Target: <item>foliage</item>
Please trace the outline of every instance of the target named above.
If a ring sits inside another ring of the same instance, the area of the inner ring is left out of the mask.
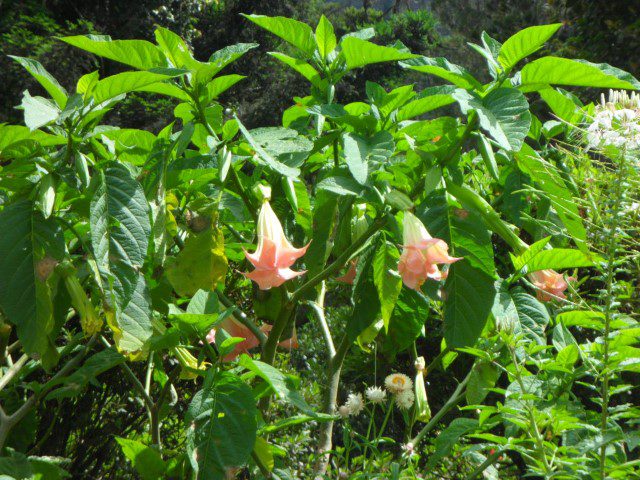
[[[638,90],[638,79],[610,65],[546,55],[543,46],[562,25],[539,25],[524,29],[502,42],[483,32],[468,51],[483,60],[483,74],[390,39],[375,40],[375,28],[344,32],[322,14],[312,26],[294,18],[250,12],[233,20],[251,35],[251,24],[279,39],[269,56],[301,86],[278,126],[257,126],[244,108],[228,108],[222,100],[226,92],[239,92],[248,80],[228,67],[250,57],[256,68],[243,72],[264,82],[269,74],[252,40],[196,54],[184,37],[158,26],[151,39],[115,39],[102,35],[68,35],[55,40],[119,66],[84,74],[69,84],[59,80],[38,60],[15,55],[11,59],[38,83],[41,95],[24,91],[20,105],[24,125],[0,124],[0,337],[4,354],[0,387],[0,475],[14,479],[118,476],[122,478],[437,478],[438,474],[466,478],[628,478],[638,473],[638,406],[632,402],[638,384],[637,253],[638,122],[639,97],[616,94],[601,105],[583,104],[566,87]],[[173,118],[150,130],[110,125],[109,118],[126,100],[141,94],[173,106]],[[376,28],[387,36],[407,29],[417,48],[435,25],[429,15],[408,13]],[[620,119],[615,143],[594,146],[583,128],[601,113]],[[444,84],[425,88],[368,76],[384,65]],[[559,120],[547,120],[530,106],[538,95]],[[361,97],[342,85],[364,74],[368,77]],[[240,2],[209,7],[210,19],[221,19]],[[253,98],[248,87],[247,102],[261,101],[272,116],[280,113],[273,98]],[[99,448],[83,450],[88,435],[109,437]],[[77,427],[59,420],[77,409]],[[193,34],[188,14],[179,24]]]

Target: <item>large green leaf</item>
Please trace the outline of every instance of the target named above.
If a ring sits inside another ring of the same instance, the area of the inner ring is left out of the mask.
[[[114,437],[120,446],[124,455],[132,464],[142,480],[159,480],[163,478],[165,473],[166,465],[157,449],[148,446],[137,440],[118,437]]]
[[[491,91],[486,97],[481,98],[464,90],[457,90],[453,95],[459,103],[463,113],[476,110],[481,128],[487,131],[500,146],[506,150],[519,151],[528,132],[531,124],[531,115],[529,111],[529,105],[524,95],[516,89],[510,88],[501,88]]]
[[[35,130],[44,126],[56,120],[60,114],[60,110],[54,103],[47,99],[39,96],[32,97],[27,90],[23,95],[22,101],[20,106],[24,113],[24,124],[31,130]]]
[[[288,375],[286,375],[276,368],[268,364],[253,359],[244,353],[239,360],[240,365],[261,378],[272,388],[276,396],[281,400],[285,401],[298,408],[305,413],[312,413],[311,407],[309,406],[300,392],[295,386],[295,379]]]
[[[373,269],[374,283],[378,292],[381,308],[381,313],[385,328],[385,330],[388,330],[390,319],[402,287],[402,280],[397,271],[398,261],[400,256],[396,247],[389,242],[383,241],[376,251],[373,261]]]
[[[370,137],[364,137],[355,133],[348,133],[343,136],[345,160],[350,171],[357,182],[363,185],[367,182],[370,167],[376,164],[385,162],[393,153],[394,149],[393,137],[389,132],[381,131]]]
[[[544,45],[549,38],[562,26],[562,23],[534,26],[526,28],[518,32],[505,41],[499,51],[498,60],[501,65],[505,70],[509,70],[521,60],[535,52]]]
[[[224,251],[224,236],[219,229],[210,227],[194,236],[188,238],[184,247],[173,261],[167,261],[166,270],[167,277],[177,293],[182,296],[192,296],[199,290],[214,290],[217,284],[224,279],[227,269],[227,261]]]
[[[5,156],[5,150],[9,150],[11,147],[21,143],[30,143],[34,142],[43,146],[47,146],[60,145],[66,143],[65,137],[51,135],[41,131],[31,131],[28,127],[17,125],[3,125],[0,125],[0,155]]]
[[[520,84],[528,91],[545,88],[549,85],[563,85],[589,87],[629,89],[635,90],[640,88],[640,82],[628,73],[607,64],[595,64],[581,60],[575,60],[551,56],[547,56],[527,64],[520,72]]]
[[[110,36],[93,35],[61,37],[62,41],[81,49],[97,55],[106,58],[128,65],[141,70],[167,66],[165,57],[158,47],[149,42],[142,40],[111,40]]]
[[[51,272],[56,261],[62,260],[65,250],[63,233],[59,225],[52,219],[45,220],[30,201],[19,201],[8,206],[0,212],[0,229],[3,233],[0,237],[0,305],[8,321],[16,326],[18,338],[27,354],[43,356],[51,346],[48,335],[54,327],[52,293],[46,279]]]
[[[242,15],[246,18],[259,26],[281,38],[290,44],[298,48],[308,56],[312,56],[316,48],[316,43],[313,31],[310,26],[302,22],[292,19],[278,16],[273,17],[252,14],[250,15]]]
[[[373,261],[376,250],[375,246],[371,246],[360,255],[357,266],[353,289],[352,300],[354,305],[351,317],[347,324],[347,333],[351,341],[355,341],[361,333],[374,324],[381,316],[381,304],[379,299],[378,292],[373,279]]]
[[[349,70],[376,63],[400,61],[417,57],[417,55],[402,51],[392,47],[381,46],[365,40],[355,37],[345,37],[341,42],[342,54]]]
[[[50,73],[44,68],[40,62],[27,58],[17,56],[9,55],[9,57],[15,60],[27,70],[43,87],[51,96],[61,109],[65,107],[68,95],[66,91]]]
[[[291,68],[309,81],[314,86],[319,89],[324,90],[326,83],[321,77],[318,71],[308,63],[303,60],[291,57],[287,55],[277,52],[269,52],[269,54]]]
[[[499,281],[498,291],[492,311],[496,324],[497,328],[508,331],[516,335],[523,335],[526,340],[530,342],[534,342],[540,345],[546,344],[545,329],[549,322],[550,318],[548,313],[544,305],[534,297],[520,289],[509,290],[505,283]]]
[[[401,66],[425,73],[437,76],[446,80],[454,85],[464,89],[473,89],[482,87],[480,82],[476,79],[467,71],[463,68],[457,65],[450,63],[446,58],[440,57],[436,58],[424,57],[419,57],[409,61],[401,62]]]
[[[96,184],[95,192],[90,205],[90,220],[92,244],[95,257],[100,267],[108,267],[111,262],[123,262],[134,267],[141,267],[146,256],[151,229],[150,218],[150,208],[141,186],[133,177],[127,168],[119,164],[112,163],[104,170],[100,171],[94,176]]]
[[[239,120],[237,116],[234,117],[238,123],[239,129],[249,144],[255,151],[259,157],[265,164],[276,172],[289,177],[297,177],[300,173],[300,169],[295,167],[291,167],[279,161],[267,152]]]
[[[548,269],[558,270],[570,268],[585,267],[592,267],[596,265],[598,258],[596,254],[580,250],[563,248],[543,249],[538,249],[532,250],[535,244],[529,250],[518,256],[513,258],[514,267],[519,270],[525,273]]]
[[[461,209],[457,203],[447,199],[443,191],[436,191],[427,197],[417,212],[433,236],[447,241],[450,246],[450,254],[464,259],[451,265],[444,289],[445,308],[444,319],[446,344],[453,348],[472,346],[482,331],[490,313],[496,293],[494,283],[496,274],[491,236],[480,217],[474,212]]]
[[[194,470],[196,480],[224,480],[227,467],[242,466],[248,459],[255,445],[257,426],[256,420],[257,410],[251,389],[238,377],[228,372],[220,372],[216,374],[211,369],[207,375],[202,389],[195,394],[187,411],[185,421],[188,426],[187,435],[187,450],[189,459]]]
[[[324,15],[322,15],[316,29],[315,36],[319,54],[324,58],[334,50],[337,45],[337,39],[334,31],[334,27]]]
[[[142,71],[123,72],[103,79],[98,81],[95,86],[92,93],[95,102],[99,104],[116,96],[141,89],[145,87],[182,74],[182,71],[174,70],[161,73]]]
[[[396,117],[397,121],[407,120],[424,114],[428,112],[455,102],[455,100],[451,94],[456,90],[453,86],[440,86],[429,88],[422,90],[417,98],[400,108]]]
[[[586,251],[586,232],[577,205],[568,189],[563,182],[562,177],[556,167],[542,159],[534,149],[524,144],[522,150],[515,156],[519,169],[528,175],[545,192],[562,222],[580,250]]]
[[[223,48],[213,53],[209,59],[209,63],[215,64],[217,66],[217,70],[212,75],[216,74],[225,67],[244,55],[245,54],[252,49],[258,47],[258,44],[254,43],[238,43],[240,44],[231,45]]]

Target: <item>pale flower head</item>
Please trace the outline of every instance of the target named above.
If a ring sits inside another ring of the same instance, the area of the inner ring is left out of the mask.
[[[361,393],[350,393],[347,398],[347,400],[344,405],[349,411],[349,415],[357,415],[363,410],[364,406],[364,402],[363,397]]]
[[[216,335],[216,329],[214,328],[212,328],[208,333],[206,336],[206,341],[210,344],[215,343]]]
[[[407,410],[413,406],[415,400],[415,396],[413,390],[412,389],[408,390],[404,390],[400,392],[395,395],[395,402],[398,408],[403,410]]]
[[[404,391],[413,389],[413,381],[406,375],[399,373],[395,373],[387,376],[385,380],[385,386],[389,392],[394,393],[398,393]]]
[[[349,416],[350,412],[349,408],[345,405],[343,405],[339,407],[338,410],[339,415],[343,418],[345,418]]]
[[[608,147],[626,148],[634,150],[640,148],[640,96],[635,91],[630,95],[625,91],[610,91],[607,99],[603,93],[600,103],[596,105],[595,114],[586,130],[586,135],[589,146],[593,148]]]
[[[437,264],[451,264],[461,259],[449,256],[448,251],[448,245],[443,240],[431,237],[423,223],[414,215],[410,212],[405,212],[403,222],[403,251],[399,261],[398,270],[406,286],[417,291],[428,277],[439,282],[447,277],[438,268]]]
[[[568,288],[568,284],[562,274],[550,269],[549,269],[532,272],[529,276],[530,280],[538,290],[537,293],[537,298],[542,301],[548,302],[557,297],[562,299],[566,298],[564,291]],[[571,277],[566,280],[573,281],[576,280]]]
[[[386,392],[381,388],[377,386],[372,386],[367,388],[365,394],[367,398],[371,403],[375,404],[379,404],[383,403],[386,399]]]
[[[306,273],[302,271],[298,272],[290,269],[294,262],[305,254],[308,245],[302,248],[294,248],[285,236],[281,223],[272,209],[268,201],[264,201],[260,211],[257,224],[258,245],[256,251],[252,254],[245,251],[245,255],[255,268],[252,272],[243,274],[248,278],[256,282],[261,290],[266,290],[280,286],[286,281]]]

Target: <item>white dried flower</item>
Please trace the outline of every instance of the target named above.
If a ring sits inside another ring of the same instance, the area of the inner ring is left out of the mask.
[[[397,407],[403,410],[406,410],[412,407],[414,403],[415,397],[413,390],[409,389],[410,390],[405,390],[400,392],[395,396],[395,400]]]
[[[398,393],[407,390],[411,390],[413,387],[413,383],[411,379],[406,375],[400,373],[396,373],[387,376],[385,380],[385,387],[392,393]]]
[[[361,393],[352,393],[348,395],[345,405],[349,411],[349,415],[357,415],[363,410],[364,406],[364,402],[363,397]]]
[[[344,418],[348,417],[349,413],[349,408],[345,405],[343,405],[338,408],[338,412],[341,417]]]
[[[381,388],[377,386],[374,386],[367,388],[365,394],[367,398],[370,402],[375,404],[379,404],[383,403],[386,399],[386,392]]]

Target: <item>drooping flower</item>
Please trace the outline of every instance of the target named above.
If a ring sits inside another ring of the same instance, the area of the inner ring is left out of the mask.
[[[364,402],[363,397],[361,393],[350,393],[347,398],[347,400],[344,405],[348,410],[350,415],[358,415],[364,408]]]
[[[568,284],[562,274],[550,269],[546,269],[533,272],[529,274],[529,278],[537,289],[537,298],[542,301],[548,302],[557,297],[564,299],[565,297],[564,291],[568,288]],[[574,281],[575,279],[569,276],[568,281]]]
[[[383,403],[386,399],[386,392],[381,388],[377,386],[371,386],[366,389],[365,394],[367,398],[371,403],[375,404],[379,404]]]
[[[355,279],[356,275],[356,271],[357,259],[354,259],[349,262],[349,267],[346,273],[341,276],[336,278],[336,281],[346,283],[352,285]]]
[[[244,338],[244,341],[234,345],[234,349],[228,354],[223,357],[223,361],[228,362],[233,360],[243,353],[247,353],[252,349],[260,345],[258,338],[251,332],[252,331],[233,317],[229,316],[207,334],[206,338],[209,343],[215,342],[217,329],[222,328],[232,337]],[[298,347],[296,332],[294,331],[292,338],[284,340],[278,344],[281,347],[289,349]],[[259,328],[267,336],[273,326],[265,324]]]
[[[405,212],[403,223],[403,239],[404,247],[399,262],[398,269],[405,285],[410,289],[418,290],[427,278],[439,281],[446,278],[446,274],[442,273],[438,268],[437,264],[451,264],[461,259],[449,256],[448,251],[448,245],[443,240],[432,237],[418,218],[410,212]]]
[[[401,410],[406,410],[412,407],[414,403],[415,397],[413,390],[409,389],[410,390],[404,390],[400,392],[395,395],[395,402],[398,408],[403,409]]]
[[[426,363],[424,357],[419,356],[414,363],[416,369],[415,386],[415,391],[416,419],[426,423],[431,419],[431,412],[429,406],[424,378],[426,370]]]
[[[251,273],[242,273],[248,278],[256,282],[261,290],[266,290],[280,286],[286,281],[306,273],[302,271],[294,271],[290,268],[296,260],[304,255],[309,245],[302,248],[294,248],[285,236],[281,223],[272,209],[268,201],[264,201],[259,214],[257,226],[258,245],[256,251],[252,254],[245,251],[245,255],[255,268]]]
[[[395,373],[387,376],[385,380],[385,387],[392,393],[398,393],[404,391],[413,389],[413,382],[407,375],[399,373]]]

